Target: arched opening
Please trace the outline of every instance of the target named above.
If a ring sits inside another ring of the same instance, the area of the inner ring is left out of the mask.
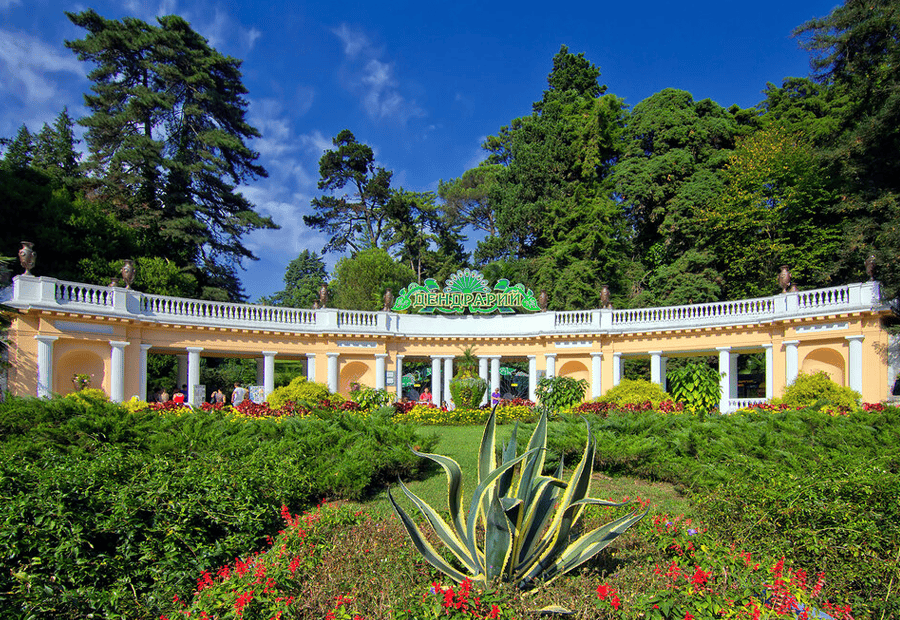
[[[807,355],[803,361],[801,371],[807,374],[819,372],[825,372],[837,384],[841,386],[845,386],[845,377],[846,375],[844,358],[839,351],[829,348],[820,348],[814,350]]]
[[[60,394],[67,394],[77,391],[73,380],[76,375],[87,375],[89,382],[89,387],[97,389],[104,389],[105,373],[104,360],[96,353],[84,350],[66,352],[58,361],[56,365],[53,380],[53,391]]]
[[[589,382],[590,380],[590,371],[582,362],[573,360],[562,363],[557,374],[560,376],[566,376],[578,380],[582,379]]]
[[[374,371],[365,363],[358,361],[352,361],[343,366],[340,372],[339,379],[338,391],[343,394],[348,395],[351,390],[350,384],[357,383],[370,387],[375,387],[374,382]]]

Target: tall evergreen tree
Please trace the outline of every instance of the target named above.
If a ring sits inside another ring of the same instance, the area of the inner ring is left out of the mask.
[[[310,308],[316,300],[320,288],[327,278],[325,263],[320,256],[307,250],[303,250],[298,257],[292,260],[287,266],[284,278],[285,288],[271,297],[263,298],[259,301],[265,304],[298,308]]]
[[[900,129],[900,8],[895,0],[847,0],[825,17],[812,20],[796,28],[804,47],[810,51],[816,79],[847,98],[839,116],[840,126],[827,152],[832,172],[841,179],[841,199],[835,202],[835,208],[848,222],[842,257],[852,263],[844,268],[860,277],[863,273],[863,259],[872,252],[876,257],[877,275],[887,296],[900,296],[900,228],[896,225],[900,217]]]
[[[9,170],[24,170],[30,166],[34,155],[34,142],[31,134],[26,126],[22,124],[14,140],[10,141],[3,159],[4,167]]]
[[[182,18],[172,15],[159,18],[156,27],[134,18],[107,20],[92,10],[67,14],[70,20],[87,31],[85,38],[65,43],[82,60],[96,65],[88,76],[93,82],[92,93],[84,96],[91,115],[79,121],[88,128],[86,138],[90,151],[87,169],[102,182],[104,197],[119,209],[122,219],[143,232],[143,246],[184,266],[193,264],[204,287],[203,296],[215,296],[220,288],[232,299],[243,298],[236,271],[242,260],[256,258],[242,243],[243,236],[257,229],[278,228],[268,217],[262,217],[237,189],[240,183],[266,176],[266,170],[256,162],[259,155],[246,144],[260,133],[246,121],[247,91],[241,80],[240,61],[220,54]]]

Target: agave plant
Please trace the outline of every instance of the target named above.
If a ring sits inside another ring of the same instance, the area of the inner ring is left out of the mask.
[[[543,476],[547,434],[547,414],[542,415],[523,454],[517,457],[516,428],[502,452],[501,463],[497,463],[495,444],[495,406],[486,424],[479,451],[478,482],[466,511],[462,504],[462,473],[458,462],[442,455],[414,452],[441,465],[447,474],[449,523],[433,508],[413,493],[401,482],[401,488],[426,519],[439,538],[459,561],[461,569],[453,566],[436,551],[413,520],[389,492],[389,498],[417,550],[436,568],[458,582],[467,578],[484,585],[498,580],[516,583],[520,589],[529,589],[539,584],[548,582],[588,561],[645,515],[639,509],[572,540],[575,526],[587,505],[622,506],[629,502],[618,503],[588,497],[595,447],[588,422],[588,439],[582,459],[567,482],[562,479],[563,467],[562,460],[554,476]]]

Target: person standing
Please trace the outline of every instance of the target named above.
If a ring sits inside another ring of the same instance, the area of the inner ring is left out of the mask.
[[[501,393],[499,388],[495,388],[495,389],[492,394],[491,401],[492,399],[492,406],[496,406],[502,400]]]
[[[422,392],[419,399],[422,402],[430,404],[432,401],[432,395],[429,388],[425,387]]]
[[[241,386],[239,382],[234,382],[234,389],[231,396],[231,404],[235,406],[239,405],[246,398],[247,394],[247,390]]]

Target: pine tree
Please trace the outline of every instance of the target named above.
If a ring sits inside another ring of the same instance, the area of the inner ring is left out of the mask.
[[[144,232],[143,247],[184,266],[195,265],[202,284],[225,289],[231,299],[243,298],[235,269],[244,258],[256,259],[241,239],[256,229],[277,228],[270,218],[261,216],[237,189],[240,183],[268,175],[246,142],[261,134],[246,121],[247,91],[241,80],[240,61],[220,54],[182,18],[172,15],[159,18],[157,27],[133,18],[109,21],[90,10],[80,13],[66,13],[70,20],[87,31],[86,38],[65,43],[80,59],[96,66],[87,76],[93,81],[92,93],[84,96],[91,115],[79,121],[88,128],[86,138],[90,153],[86,168],[103,183],[104,197],[117,207],[123,220]]]

